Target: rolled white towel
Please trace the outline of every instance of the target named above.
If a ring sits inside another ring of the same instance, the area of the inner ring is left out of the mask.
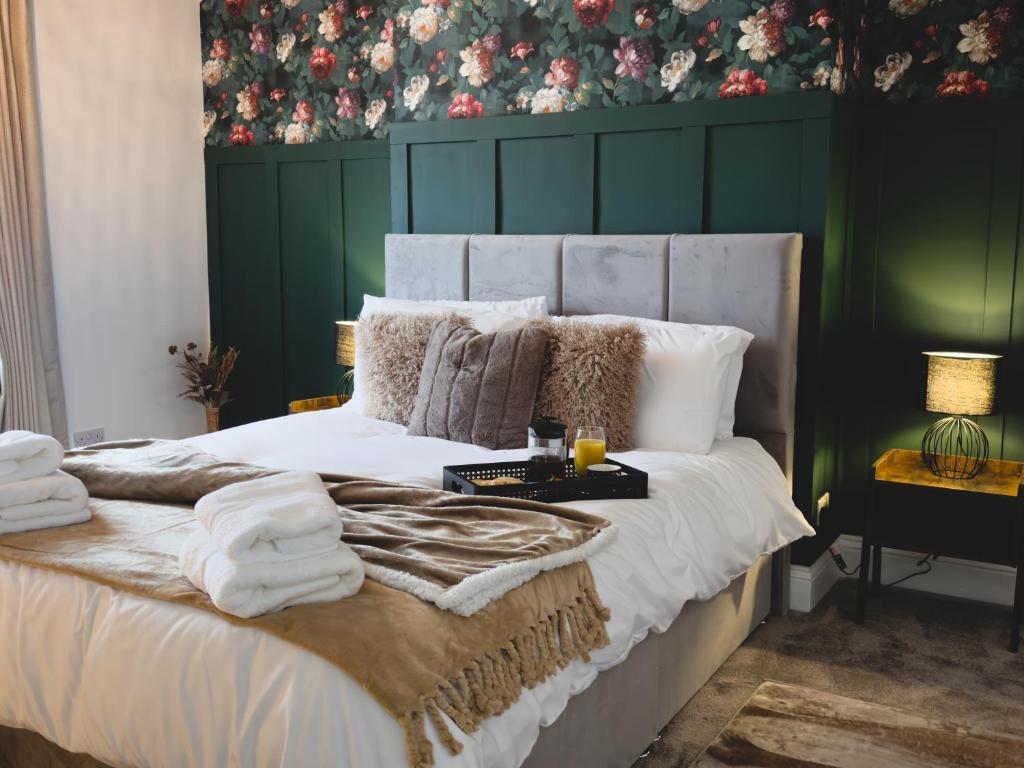
[[[364,580],[363,563],[350,548],[339,540],[332,551],[305,558],[282,562],[260,563],[235,561],[223,553],[206,530],[201,528],[191,534],[183,546],[179,559],[180,571],[196,588],[207,593],[216,607],[222,611],[244,618],[249,618],[298,604],[337,601],[358,592]]]
[[[43,517],[76,514],[87,508],[88,494],[85,486],[79,479],[58,470],[52,474],[9,483],[0,484],[0,521],[9,522]]]
[[[0,433],[0,483],[9,483],[50,474],[59,468],[63,457],[63,448],[57,440],[49,436],[20,430],[13,430]]]
[[[326,492],[319,476],[314,473],[294,471],[278,474],[230,485],[202,497],[195,505],[195,514],[202,525],[211,534],[216,546],[227,556],[239,562],[281,562],[332,552],[338,543],[342,533],[342,523],[335,503]]]

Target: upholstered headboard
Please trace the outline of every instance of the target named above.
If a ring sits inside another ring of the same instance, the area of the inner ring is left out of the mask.
[[[746,355],[736,407],[736,433],[756,438],[773,455],[791,480],[793,450],[800,257],[802,239],[800,234],[693,235],[611,235],[387,235],[386,240],[386,295],[411,299],[501,300],[546,295],[550,313],[567,315],[607,313],[693,323],[733,325],[756,335]]]

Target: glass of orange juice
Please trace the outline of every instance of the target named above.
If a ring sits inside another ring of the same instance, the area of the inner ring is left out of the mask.
[[[574,462],[577,476],[583,476],[587,474],[587,466],[604,463],[606,443],[604,428],[597,426],[580,426],[577,430],[574,445]]]

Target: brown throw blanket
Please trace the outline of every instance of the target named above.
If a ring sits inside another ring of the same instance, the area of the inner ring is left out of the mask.
[[[517,700],[523,687],[531,688],[576,658],[589,659],[588,651],[606,646],[609,613],[597,596],[589,566],[582,562],[543,572],[466,618],[379,583],[367,580],[359,594],[337,602],[297,606],[248,620],[221,613],[178,572],[177,553],[197,523],[190,507],[199,497],[225,485],[275,472],[219,460],[175,444],[158,441],[133,441],[69,454],[62,468],[82,479],[90,490],[93,520],[81,525],[0,536],[0,559],[80,576],[117,589],[208,610],[233,623],[266,631],[316,654],[344,670],[399,721],[406,733],[410,764],[415,768],[433,766],[432,747],[425,734],[425,718],[430,716],[446,745],[456,754],[462,749],[439,714],[444,711],[464,732],[473,733],[485,718],[502,712]],[[491,499],[481,507],[474,498],[358,478],[324,475],[325,487],[342,509],[346,540],[368,564],[440,585],[457,584],[496,565],[547,554],[593,539],[608,522],[565,508],[510,499]],[[495,535],[495,543],[479,547],[478,523]],[[518,547],[510,533],[522,519]]]

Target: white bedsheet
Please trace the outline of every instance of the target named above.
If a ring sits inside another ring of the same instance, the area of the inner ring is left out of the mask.
[[[231,625],[204,611],[127,594],[82,579],[0,562],[0,724],[34,730],[73,752],[86,752],[114,766],[333,766],[402,768],[406,763],[404,737],[396,721],[339,669],[307,652],[257,630]],[[615,542],[590,559],[599,593],[611,610],[610,645],[593,654],[590,664],[577,660],[469,736],[459,734],[465,750],[455,758],[435,740],[437,766],[515,768],[528,756],[542,726],[555,721],[571,696],[587,688],[599,672],[620,662],[650,630],[665,630],[688,600],[710,598],[762,556],[812,531],[789,500],[784,479],[771,457],[754,440],[732,438],[717,442],[708,456],[646,451],[617,455],[621,460],[650,473],[650,498],[573,504],[614,521],[621,531]],[[265,421],[188,441],[219,456],[278,467],[370,476],[439,487],[442,465],[520,456],[522,452],[498,452],[430,438],[404,436],[404,428],[344,412],[344,408]]]

